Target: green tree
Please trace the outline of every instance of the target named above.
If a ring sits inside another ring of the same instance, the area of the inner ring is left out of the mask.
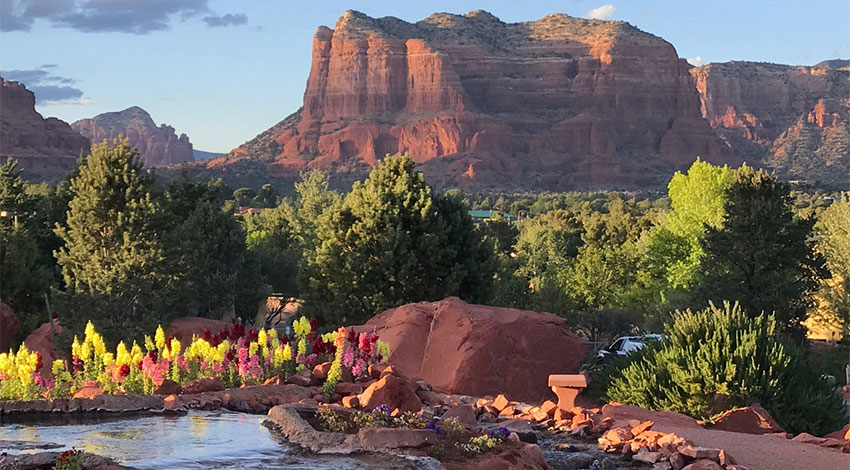
[[[845,341],[850,339],[850,194],[845,194],[840,201],[834,203],[822,212],[815,227],[818,238],[817,248],[824,256],[832,277],[824,280],[821,289],[821,295],[827,303],[813,315],[815,320],[822,324],[841,327]]]
[[[52,274],[52,258],[42,257],[39,250],[38,237],[33,234],[39,227],[37,220],[39,199],[27,193],[27,186],[22,179],[16,160],[9,158],[0,168],[0,210],[15,216],[0,217],[0,295],[0,299],[14,309],[23,323],[24,328],[29,331],[46,318],[43,308],[42,294],[48,292],[54,281]]]
[[[305,252],[309,257],[315,251],[317,238],[316,233],[320,218],[326,210],[341,201],[341,196],[336,192],[329,189],[329,182],[327,174],[317,170],[300,174],[300,181],[294,184],[297,195],[294,205],[291,210],[287,209],[289,221]]]
[[[152,179],[144,173],[136,150],[130,146],[128,141],[116,139],[111,145],[106,142],[94,146],[70,184],[71,197],[66,223],[55,228],[65,245],[54,253],[62,270],[68,291],[97,301],[100,308],[76,312],[71,322],[81,326],[90,316],[101,327],[114,333],[143,331],[160,318],[154,318],[158,302],[155,293],[159,285],[167,279],[167,273],[163,272],[164,253],[160,237],[157,233],[159,208],[151,196]]]
[[[700,263],[701,279],[699,288],[695,290],[697,299],[738,301],[746,312],[756,316],[762,312],[775,314],[778,322],[800,341],[803,336],[802,322],[813,303],[813,295],[818,287],[820,279],[827,275],[823,257],[813,249],[812,230],[815,220],[798,218],[793,211],[789,185],[778,181],[776,177],[762,170],[756,171],[749,167],[743,166],[735,171],[735,179],[728,191],[722,228],[709,227],[701,244],[704,255]]]
[[[733,181],[733,171],[726,166],[719,167],[697,159],[685,175],[676,171],[668,186],[668,194],[672,207],[672,211],[665,222],[654,229],[650,236],[647,252],[647,263],[652,274],[657,280],[657,288],[662,295],[669,295],[671,290],[690,288],[694,283],[703,254],[701,243],[707,228],[717,229],[722,226],[727,192]]]
[[[284,200],[278,207],[266,210],[259,214],[253,215],[249,214],[244,217],[243,225],[245,229],[247,249],[256,256],[261,274],[273,292],[282,293],[289,297],[298,297],[297,278],[298,269],[303,255],[303,249],[293,223],[295,211],[290,200]]]
[[[761,403],[784,428],[792,433],[805,432],[821,435],[838,429],[846,421],[842,400],[833,387],[806,363],[800,351],[784,341],[779,322],[773,315],[763,314],[753,316],[739,307],[724,301],[722,308],[713,304],[701,311],[677,311],[665,328],[665,341],[645,347],[630,357],[631,361],[623,368],[613,372],[607,391],[608,399],[652,409],[683,413],[702,419],[708,419],[730,408],[749,405],[754,401]]]
[[[274,208],[278,203],[279,196],[275,188],[270,184],[264,184],[257,193],[253,200],[253,205],[262,208]]]
[[[370,174],[364,183],[356,183],[344,200],[325,210],[319,219],[315,254],[309,259],[302,277],[306,306],[327,324],[346,324],[360,322],[385,309],[413,301],[436,300],[453,294],[475,301],[494,276],[489,251],[481,241],[462,203],[456,198],[435,196],[410,158],[404,155],[385,158]]]
[[[245,187],[237,189],[233,193],[233,198],[237,206],[242,207],[246,207],[251,206],[256,195],[255,191],[250,188]]]

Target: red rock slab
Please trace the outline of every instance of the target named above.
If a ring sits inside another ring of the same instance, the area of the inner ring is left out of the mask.
[[[517,448],[513,448],[497,453],[490,452],[484,453],[473,459],[464,461],[458,461],[444,462],[443,464],[446,470],[548,470],[549,467],[540,448],[536,445],[532,444],[525,444]]]
[[[764,434],[785,432],[773,418],[768,411],[760,406],[755,405],[728,410],[718,417],[710,427],[716,429],[727,431],[754,434]]]

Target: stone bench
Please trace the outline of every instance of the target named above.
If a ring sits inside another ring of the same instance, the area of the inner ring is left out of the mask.
[[[558,408],[565,410],[571,410],[575,405],[574,401],[577,395],[590,383],[590,378],[583,374],[551,374],[548,379],[548,385],[558,397]]]

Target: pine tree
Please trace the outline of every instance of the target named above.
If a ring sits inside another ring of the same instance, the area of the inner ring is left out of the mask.
[[[455,294],[476,301],[476,294],[484,291],[494,275],[490,252],[482,242],[463,206],[458,199],[436,197],[408,156],[387,157],[373,170],[364,183],[356,183],[345,199],[325,210],[318,223],[316,248],[301,277],[307,307],[328,323],[345,324],[363,321],[384,309],[415,301],[436,300]]]
[[[799,340],[803,337],[802,323],[813,301],[813,296],[821,278],[827,275],[823,256],[815,251],[812,234],[814,220],[798,218],[793,211],[789,185],[778,181],[775,176],[762,170],[756,171],[746,165],[736,170],[735,179],[728,191],[722,228],[710,227],[701,243],[705,255],[700,265],[702,279],[695,293],[698,300],[710,299],[716,301],[727,300],[739,302],[743,310],[753,316],[763,313],[776,315],[777,321]]]
[[[71,293],[80,295],[101,307],[90,312],[79,312],[79,316],[91,316],[103,329],[144,328],[158,319],[154,318],[157,289],[168,277],[163,270],[163,250],[158,232],[158,207],[149,192],[153,182],[143,171],[137,152],[126,139],[116,139],[111,144],[104,142],[94,146],[79,168],[79,174],[70,181],[71,198],[65,224],[56,226],[56,232],[66,244],[54,253],[63,273],[67,290]],[[73,323],[82,323],[88,319],[75,316]]]

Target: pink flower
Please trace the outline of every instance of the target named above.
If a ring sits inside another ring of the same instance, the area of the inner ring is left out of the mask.
[[[351,368],[354,363],[354,352],[352,348],[348,348],[343,351],[341,362],[344,367]]]
[[[359,376],[366,371],[367,367],[366,362],[362,359],[358,359],[355,363],[351,368],[352,373],[355,377]]]

